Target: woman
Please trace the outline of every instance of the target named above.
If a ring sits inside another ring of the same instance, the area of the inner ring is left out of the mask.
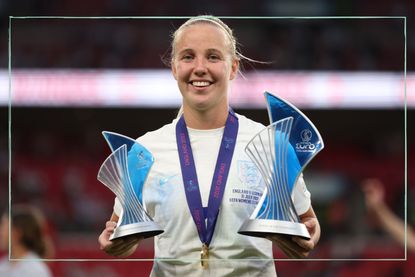
[[[241,58],[245,58],[236,51],[236,41],[231,29],[218,18],[210,16],[199,16],[190,19],[177,29],[173,36],[171,58],[171,69],[182,96],[182,107],[178,118],[158,130],[146,134],[137,140],[154,155],[155,161],[146,182],[143,193],[147,211],[165,232],[155,238],[155,260],[152,276],[201,276],[205,274],[216,276],[272,276],[276,274],[272,257],[272,240],[291,257],[305,257],[314,247],[320,237],[320,228],[310,203],[309,194],[301,177],[294,193],[296,209],[312,235],[309,241],[299,239],[287,240],[277,236],[267,239],[244,236],[237,233],[244,220],[248,218],[255,208],[257,201],[239,201],[245,192],[256,196],[264,191],[259,173],[244,152],[244,148],[250,139],[265,127],[229,109],[228,93],[231,82],[237,75]],[[112,255],[124,257],[134,253],[140,239],[136,237],[110,242],[109,237],[113,232],[121,210],[119,203],[116,201],[113,214],[99,238],[100,248]],[[199,261],[201,251],[204,262]],[[231,259],[245,259],[238,262]]]
[[[41,213],[32,207],[19,205],[14,205],[11,211],[11,232],[10,243],[11,243],[10,252],[11,262],[8,258],[3,258],[0,262],[0,276],[19,277],[23,276],[38,277],[45,277],[52,276],[50,271],[46,264],[38,259],[44,258],[47,254],[49,250],[46,238],[44,232],[44,221]],[[9,218],[7,214],[4,214],[1,219],[1,226],[0,233],[2,251],[8,251],[9,239]]]

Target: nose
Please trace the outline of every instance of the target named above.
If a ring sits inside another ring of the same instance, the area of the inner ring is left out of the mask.
[[[207,63],[206,59],[202,58],[198,58],[196,59],[195,60],[195,64],[194,73],[199,76],[202,75],[206,74],[207,70]]]

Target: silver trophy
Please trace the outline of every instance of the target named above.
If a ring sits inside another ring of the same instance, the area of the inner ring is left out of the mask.
[[[267,237],[274,234],[280,234],[301,237],[307,239],[311,238],[305,225],[301,223],[299,217],[292,200],[292,192],[299,176],[309,162],[325,146],[318,131],[309,119],[293,105],[269,93],[265,93],[271,124],[252,138],[244,150],[258,169],[266,186],[260,201],[250,218],[243,223],[238,232],[244,235],[259,237]]]
[[[160,234],[164,231],[155,223],[145,210],[143,203],[142,194],[143,186],[149,172],[154,161],[152,154],[145,148],[133,139],[116,133],[103,131],[103,134],[113,153],[108,156],[101,166],[98,173],[97,179],[110,189],[117,197],[122,207],[122,212],[114,232],[110,237],[111,240],[131,235],[138,235],[147,238]]]

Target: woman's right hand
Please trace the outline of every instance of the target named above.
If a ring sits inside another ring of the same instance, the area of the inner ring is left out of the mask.
[[[362,186],[365,198],[366,205],[369,210],[374,212],[379,214],[380,208],[384,208],[386,206],[385,201],[385,191],[384,186],[381,180],[375,178],[371,178],[363,181]]]
[[[144,237],[138,236],[133,235],[116,239],[111,241],[109,239],[113,233],[117,224],[115,221],[106,221],[106,227],[100,235],[98,241],[100,245],[100,249],[104,251],[108,254],[112,256],[119,257],[126,257],[132,254],[136,249],[139,243]]]

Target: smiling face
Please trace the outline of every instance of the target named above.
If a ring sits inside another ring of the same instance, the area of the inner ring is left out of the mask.
[[[211,23],[199,22],[185,27],[178,33],[173,46],[174,52],[172,60],[172,71],[175,79],[177,80],[179,89],[183,97],[183,108],[185,112],[189,109],[200,112],[210,110],[223,110],[227,111],[228,103],[228,99],[227,94],[230,81],[234,79],[237,73],[239,64],[238,60],[232,54],[231,42],[225,31],[222,28]]]

